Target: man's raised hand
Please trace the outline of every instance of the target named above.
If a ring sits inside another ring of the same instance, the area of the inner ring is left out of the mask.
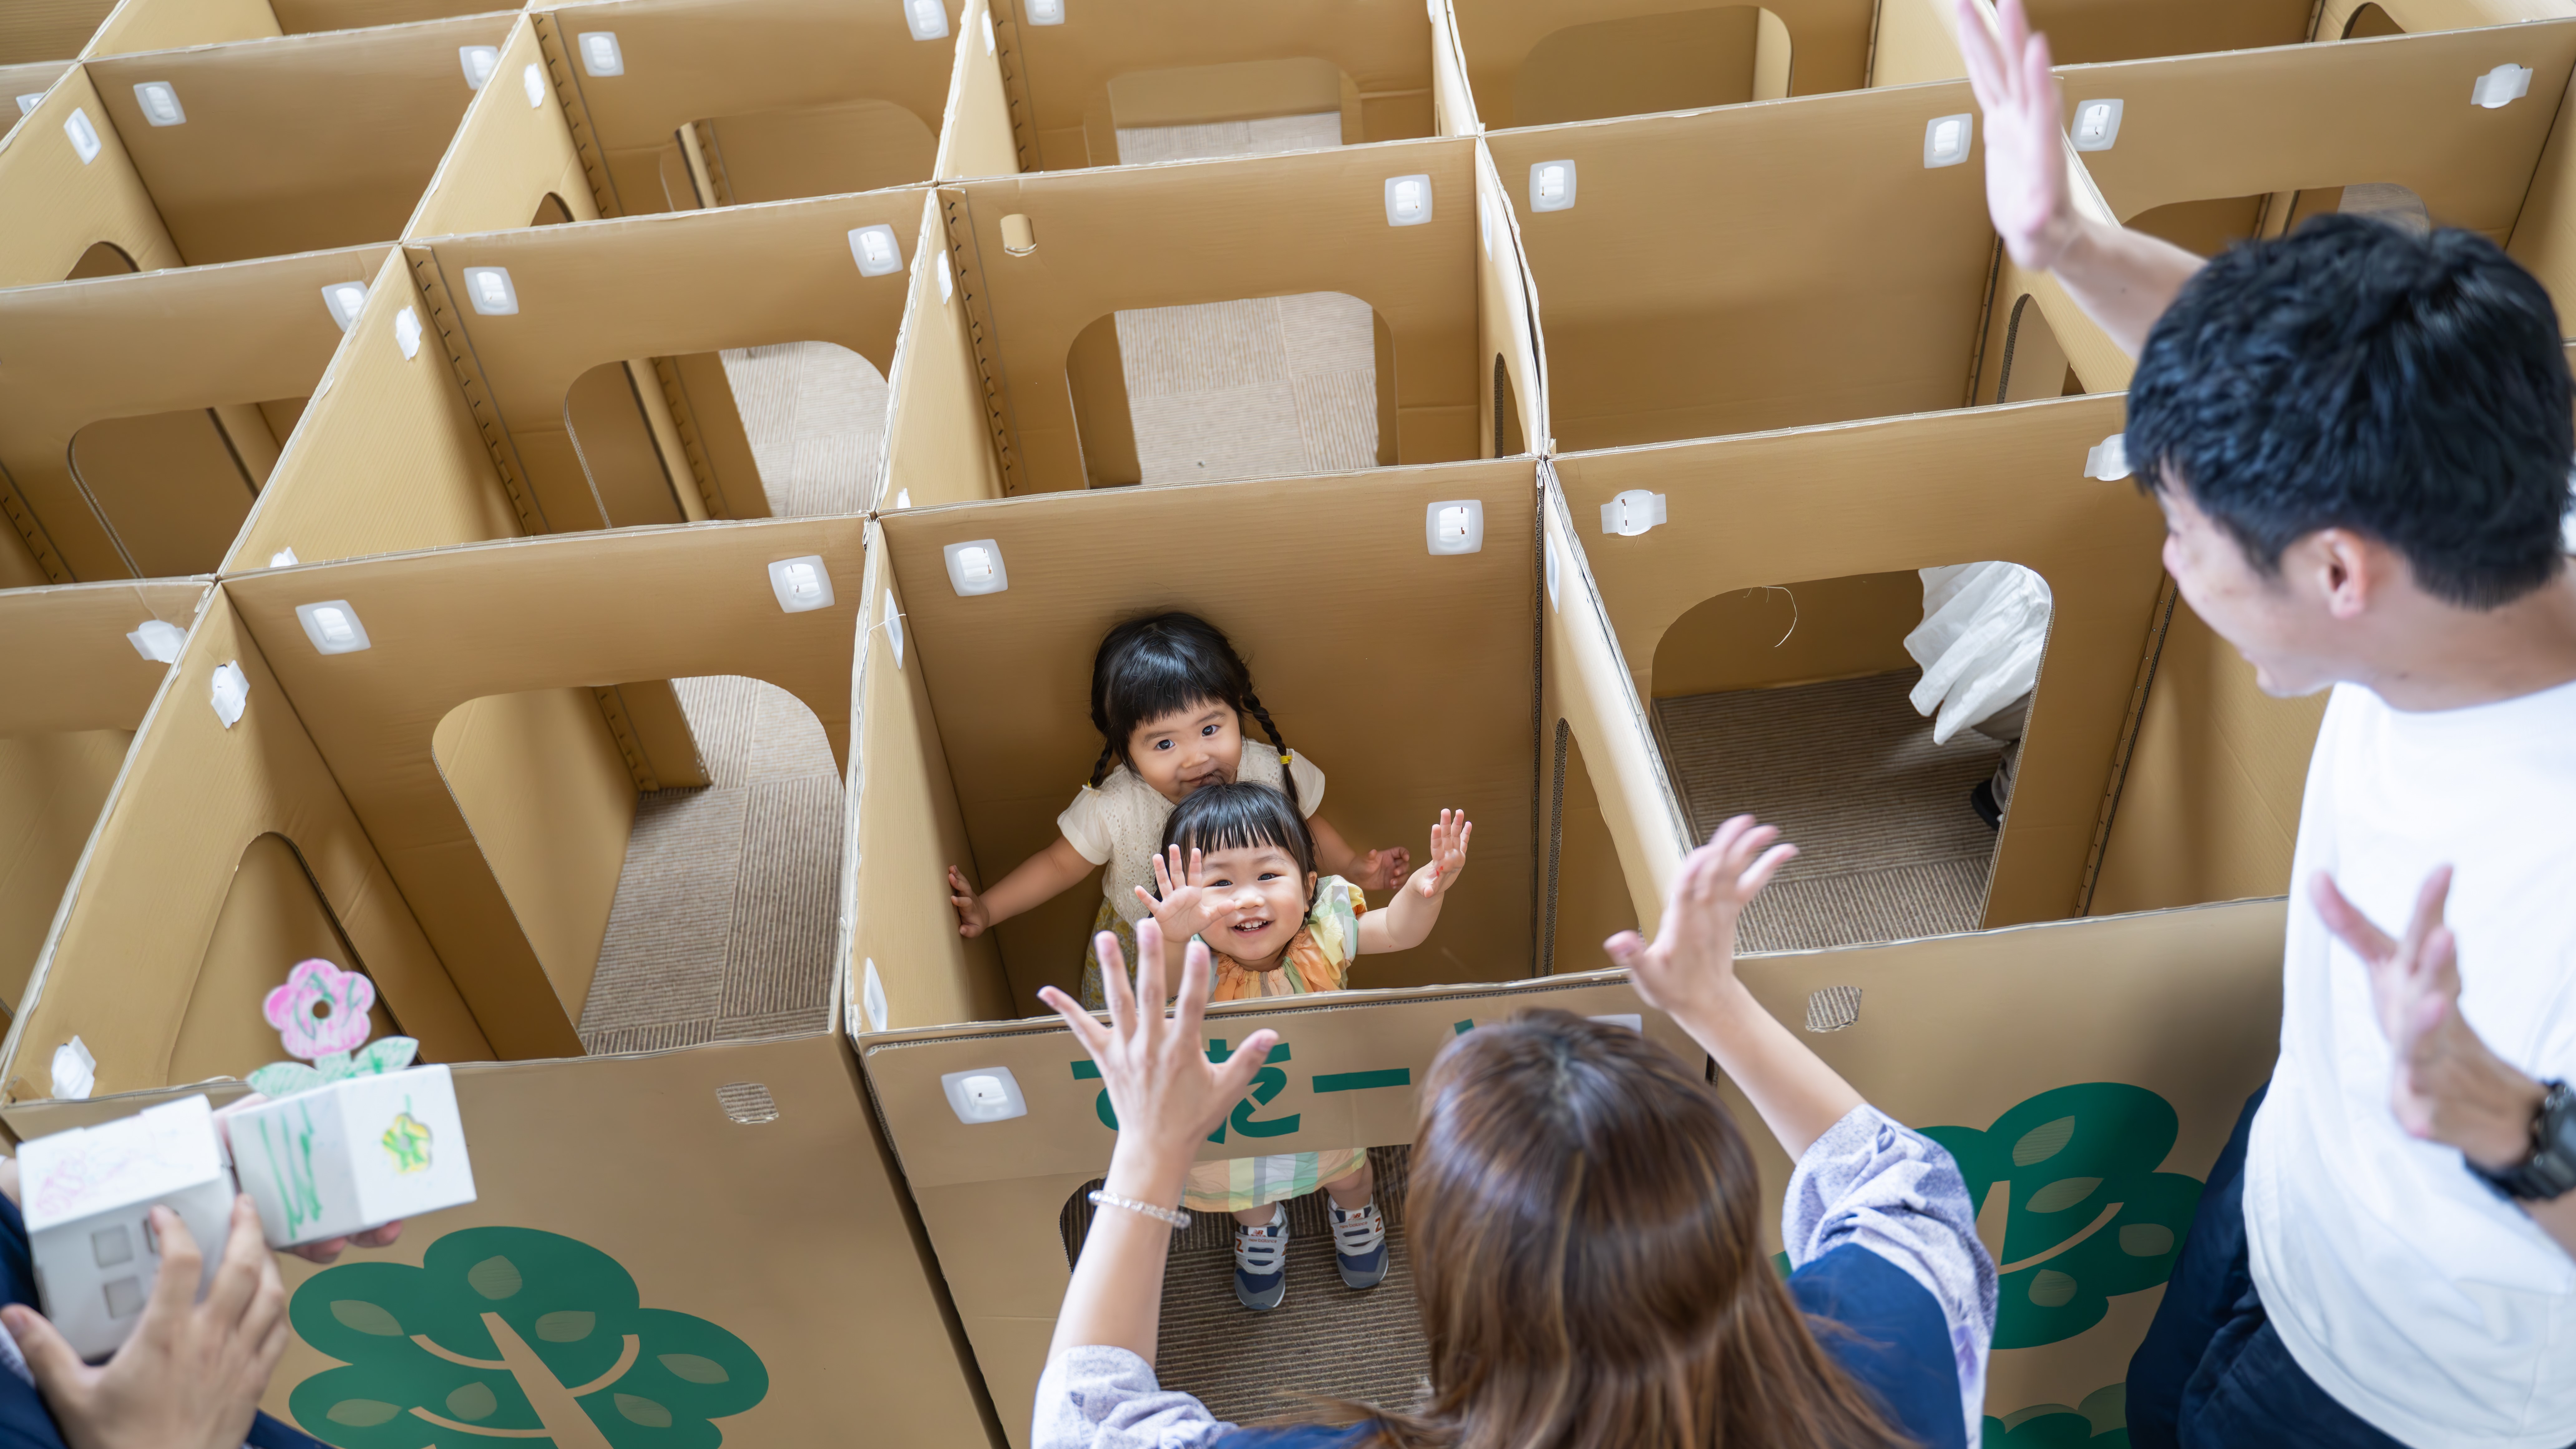
[[[1999,37],[1989,31],[1976,0],[1956,0],[1957,39],[1982,116],[1989,204],[1992,223],[2016,262],[2027,269],[2046,270],[2054,266],[2078,231],[2063,141],[2061,103],[2046,36],[2031,32],[2023,0],[1998,0]]]

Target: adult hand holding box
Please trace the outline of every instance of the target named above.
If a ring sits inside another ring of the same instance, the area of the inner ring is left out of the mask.
[[[20,1150],[21,1201],[43,1308],[63,1337],[84,1359],[101,1360],[121,1345],[139,1321],[160,1267],[160,1244],[148,1221],[153,1205],[170,1206],[206,1252],[196,1296],[202,1297],[214,1276],[229,1226],[235,1185],[223,1162],[208,1099],[200,1095],[154,1107],[128,1118],[29,1140]]]

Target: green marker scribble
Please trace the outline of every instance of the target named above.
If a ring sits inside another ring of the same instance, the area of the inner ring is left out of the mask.
[[[281,1127],[284,1145],[270,1139],[271,1121],[264,1117],[258,1122],[262,1144],[266,1150],[276,1191],[286,1213],[290,1239],[306,1222],[317,1221],[323,1212],[312,1165],[314,1131],[308,1104],[297,1104],[304,1123],[300,1133]]]

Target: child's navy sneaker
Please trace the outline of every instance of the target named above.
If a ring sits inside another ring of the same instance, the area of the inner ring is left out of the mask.
[[[1376,1287],[1386,1275],[1388,1263],[1384,1221],[1374,1201],[1350,1213],[1333,1204],[1330,1210],[1339,1273],[1347,1288],[1358,1290]]]
[[[1284,1207],[1276,1206],[1270,1224],[1256,1228],[1237,1223],[1234,1232],[1234,1288],[1241,1305],[1256,1312],[1276,1309],[1284,1299],[1286,1287],[1285,1265],[1289,1230]]]

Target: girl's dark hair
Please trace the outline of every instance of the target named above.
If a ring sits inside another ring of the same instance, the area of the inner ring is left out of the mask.
[[[1282,758],[1282,777],[1291,804],[1297,801],[1295,781],[1284,760],[1290,749],[1254,691],[1248,668],[1222,632],[1196,615],[1174,611],[1120,623],[1103,639],[1095,658],[1091,689],[1091,719],[1106,741],[1089,782],[1097,788],[1115,763],[1127,763],[1127,743],[1138,726],[1154,719],[1209,703],[1225,704],[1257,720]]]
[[[1257,783],[1239,781],[1202,788],[1183,799],[1168,818],[1161,847],[1166,851],[1177,845],[1186,856],[1193,849],[1210,852],[1224,849],[1274,847],[1284,850],[1296,861],[1302,879],[1307,882],[1307,904],[1311,911],[1316,884],[1316,850],[1311,832],[1295,804],[1279,791]]]
[[[1877,1449],[1905,1444],[1857,1384],[1823,1349],[1757,1244],[1761,1180],[1743,1137],[1702,1073],[1633,1030],[1544,1009],[1464,1033],[1441,1051],[1423,1085],[1405,1226],[1429,1358],[1429,1395],[1414,1413],[1371,1412],[1379,1444],[1408,1449],[1691,1449],[1752,1444],[1772,1449]]]

